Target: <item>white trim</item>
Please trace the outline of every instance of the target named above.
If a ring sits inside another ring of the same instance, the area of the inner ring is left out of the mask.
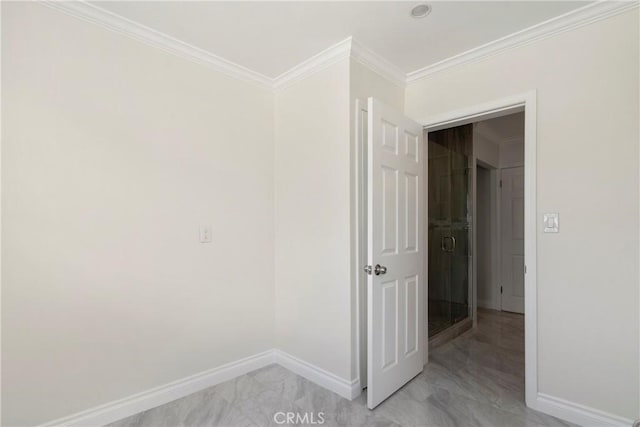
[[[379,74],[394,84],[400,87],[404,87],[406,76],[404,72],[393,64],[374,52],[352,37],[346,39],[333,45],[290,69],[273,80],[273,87],[276,91],[285,89],[289,86],[314,74],[343,59],[351,57],[351,58]]]
[[[481,120],[486,120],[511,114],[515,112],[524,111],[522,100],[522,95],[517,95],[504,98],[500,100],[488,102],[483,104],[470,107],[466,107],[455,111],[437,115],[418,122],[424,124],[431,131],[439,130],[454,126],[471,123]]]
[[[352,36],[331,46],[319,53],[306,60],[272,80],[273,90],[282,90],[289,86],[314,74],[341,60],[349,57],[352,49]]]
[[[422,276],[423,278],[423,298],[424,316],[421,328],[422,345],[424,350],[423,359],[423,364],[426,365],[429,360],[429,342],[428,319],[429,313],[428,294],[429,278],[428,280],[429,264],[429,236],[428,227],[429,199],[428,195],[429,183],[429,177],[428,162],[429,154],[428,131],[424,126],[422,134],[423,138],[423,158],[424,168],[423,189],[426,189],[427,195],[424,199],[423,209],[425,213],[423,216],[424,228],[422,239],[422,243],[425,250]],[[423,124],[419,120],[418,123]]]
[[[168,35],[84,1],[64,1],[42,0],[39,3],[67,14],[131,38],[143,43],[157,48],[182,58],[205,66],[223,74],[266,88],[272,88],[272,79],[252,70]]]
[[[359,379],[349,381],[329,372],[310,363],[289,354],[281,350],[276,349],[274,352],[274,358],[275,362],[287,369],[345,398],[350,400],[358,396],[361,392]]]
[[[393,83],[402,87],[406,84],[457,65],[473,62],[509,49],[525,45],[638,7],[638,0],[628,1],[598,1],[472,49],[414,71],[406,73],[392,63],[351,37],[331,46],[274,78],[269,77],[195,46],[82,0],[72,1],[38,0],[39,3],[67,14],[100,26],[193,62],[197,63],[234,78],[273,90],[280,90],[325,68],[343,58],[350,57],[386,78]]]
[[[613,426],[627,427],[632,425],[634,421],[631,419],[622,417],[569,401],[542,393],[538,393],[536,401],[532,408],[537,410],[582,426],[596,427]]]
[[[396,84],[404,86],[405,74],[395,66],[350,37],[329,47],[274,78],[269,77],[161,32],[84,1],[67,1],[39,0],[38,3],[115,32],[182,58],[199,64],[234,78],[273,90],[281,90],[326,68],[342,59],[352,57]]]
[[[179,380],[62,418],[41,425],[41,427],[79,425],[106,425],[186,396],[271,364],[276,363],[293,372],[347,399],[354,399],[360,392],[360,380],[348,381],[329,372],[280,350],[268,350],[261,353],[238,360],[204,372]],[[632,420],[542,393],[538,393],[535,400],[529,406],[534,409],[580,425],[591,426],[628,426],[632,424]]]
[[[1,249],[0,250],[0,319],[2,319],[2,288],[2,258]],[[0,327],[0,385],[2,382],[2,342],[2,332]],[[0,224],[2,224],[2,187],[1,183],[2,179],[0,178]],[[2,174],[2,144],[0,144],[0,177],[4,176]],[[0,65],[0,100],[2,99],[2,68]],[[2,11],[3,7],[0,4],[0,36],[2,33]],[[2,135],[2,114],[0,113],[0,135]],[[2,246],[2,228],[0,225],[0,249]],[[1,398],[0,401],[0,424],[2,421],[2,409]],[[0,103],[0,111],[2,108]],[[2,50],[0,46],[0,52]]]
[[[351,57],[398,85],[404,86],[406,76],[404,72],[388,61],[350,37],[329,47],[274,78],[269,77],[166,34],[82,0],[72,1],[38,0],[38,3],[115,32],[182,58],[199,64],[234,78],[276,91],[281,90],[326,68],[342,59]]]
[[[356,233],[354,246],[355,250],[355,265],[352,266],[355,277],[354,282],[356,289],[356,317],[355,321],[356,327],[356,380],[360,382],[361,388],[366,386],[367,376],[367,353],[366,340],[367,336],[366,329],[367,322],[366,309],[367,279],[362,267],[367,264],[367,209],[366,150],[365,130],[368,123],[363,123],[364,114],[367,113],[367,103],[356,97],[354,104],[354,148],[355,152],[353,169],[354,177],[354,194],[355,204],[354,208],[355,222],[354,228]]]
[[[528,266],[525,276],[525,398],[527,406],[534,407],[538,394],[537,359],[537,271],[536,248],[537,244],[536,169],[536,91],[532,91],[470,107],[466,107],[461,109],[418,121],[429,131],[513,113],[524,109],[525,113],[525,265]]]
[[[120,399],[65,417],[54,420],[41,425],[42,427],[80,425],[104,425],[114,422],[194,393],[226,381],[268,365],[274,363],[273,349],[241,359],[155,388]]]
[[[538,362],[537,357],[538,339],[537,316],[537,211],[537,93],[533,91],[522,95],[525,111],[525,130],[524,134],[525,154],[524,170],[525,174],[525,204],[524,208],[525,216],[525,332],[525,403],[530,406],[538,391]]]
[[[411,72],[407,73],[406,82],[409,83],[455,66],[471,63],[493,55],[559,34],[615,15],[638,7],[638,1],[605,1],[592,3],[564,14],[495,40]]]
[[[260,353],[237,360],[203,372],[120,399],[42,424],[39,427],[82,425],[100,426],[112,423],[181,398],[269,365],[276,363],[324,388],[334,392],[343,397],[351,400],[361,394],[360,379],[349,381],[329,372],[310,363],[277,349],[271,349]]]
[[[358,41],[352,38],[351,55],[352,58],[373,71],[379,74],[394,84],[404,89],[406,82],[406,73],[395,65],[368,48]]]

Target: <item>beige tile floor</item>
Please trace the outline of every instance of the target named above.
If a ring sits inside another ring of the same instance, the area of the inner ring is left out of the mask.
[[[277,426],[273,416],[278,412],[313,413],[317,422],[319,412],[323,413],[324,425],[333,426],[570,426],[571,424],[529,409],[524,404],[524,320],[522,315],[482,310],[478,314],[478,327],[435,349],[424,371],[374,410],[366,409],[366,393],[351,402],[277,365],[272,365],[175,401],[136,415],[110,425],[110,427],[139,426],[151,427],[214,426]]]

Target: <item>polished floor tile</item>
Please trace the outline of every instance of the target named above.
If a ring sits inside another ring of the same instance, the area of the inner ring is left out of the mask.
[[[426,369],[374,410],[366,409],[366,393],[351,402],[277,365],[271,365],[229,381],[112,424],[108,427],[190,427],[221,426],[228,427],[294,425],[311,425],[312,418],[308,418],[306,423],[278,424],[273,416],[279,412],[292,412],[313,415],[315,423],[319,421],[318,414],[322,411],[324,426],[502,426],[506,427],[533,426],[565,427],[571,424],[527,408],[524,403],[524,319],[522,315],[484,310],[478,310],[478,328],[469,331],[432,351]]]

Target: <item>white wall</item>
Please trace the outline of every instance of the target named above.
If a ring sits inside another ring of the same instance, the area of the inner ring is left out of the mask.
[[[351,323],[350,184],[349,59],[345,58],[305,79],[294,84],[276,95],[275,196],[275,219],[276,347],[292,355],[346,380],[351,377]]]
[[[500,165],[500,144],[492,141],[488,138],[476,132],[474,126],[473,143],[475,146],[476,159],[482,162],[486,165],[497,169]]]
[[[476,177],[477,194],[476,201],[476,210],[477,220],[476,235],[477,243],[476,247],[477,261],[477,303],[479,307],[494,309],[500,309],[496,304],[497,296],[495,290],[494,262],[497,252],[494,243],[493,235],[495,231],[493,227],[493,223],[496,211],[494,203],[491,173],[488,169],[478,167]]]
[[[511,140],[502,142],[500,145],[499,153],[500,157],[500,169],[509,168],[513,167],[524,166],[524,137],[519,137]]]
[[[477,174],[476,203],[478,210],[478,222],[475,228],[477,241],[476,253],[478,253],[476,286],[478,307],[501,310],[500,242],[500,202],[499,183],[502,169],[511,167],[524,166],[524,126],[521,126],[521,136],[510,136],[505,139],[504,135],[513,134],[514,130],[513,122],[519,120],[524,121],[524,113],[516,114],[475,123],[473,136],[474,150],[476,162],[488,168],[486,182],[480,182],[480,176]],[[491,127],[487,129],[488,122],[491,122]],[[488,131],[486,135],[482,132]]]
[[[560,234],[542,234],[538,227],[538,359],[539,391],[563,399],[633,419],[640,417],[639,398],[638,270],[639,248],[638,171],[639,167],[638,96],[638,14],[635,10],[473,63],[455,67],[415,82],[408,87],[406,94],[406,113],[413,118],[426,118],[535,89],[537,93],[537,182],[538,224],[543,212],[560,212]],[[616,245],[611,245],[611,236],[616,236]]]
[[[405,93],[355,61],[344,59],[274,95],[30,2],[3,3],[2,264],[3,425],[17,425],[43,422],[157,386],[275,346],[344,379],[357,378],[357,270],[361,267],[353,249],[356,235],[355,101],[372,95],[418,119],[530,90],[538,89],[538,210],[561,212],[561,234],[538,235],[539,383],[541,392],[631,418],[638,417],[638,373],[638,19],[635,11],[471,64],[453,68],[411,84]],[[205,246],[196,241],[200,223],[212,223],[214,242]],[[611,235],[619,237],[617,247],[609,244]],[[610,188],[627,189],[622,196]]]
[[[3,207],[2,294],[2,424],[11,426],[41,423],[139,392],[273,347],[273,93],[253,87],[35,3],[2,3],[2,203]],[[213,243],[198,243],[198,224],[212,224]]]
[[[356,60],[352,59],[350,62],[350,90],[352,102],[356,99],[361,99],[365,101],[372,96],[376,98],[399,111],[404,111],[405,93],[404,87],[398,85],[387,79]]]
[[[403,108],[405,91],[353,59],[345,59],[276,94],[275,219],[276,347],[350,382],[359,379],[359,318],[358,303],[362,285],[356,242],[358,235],[358,152],[356,136],[356,98],[366,103],[368,96],[374,96],[399,109]]]
[[[485,122],[474,123],[473,132],[473,139],[474,165],[480,164],[491,169],[487,171],[487,176],[481,176],[480,169],[476,169],[474,176],[475,185],[473,200],[476,207],[477,215],[474,219],[474,253],[479,254],[474,260],[476,272],[475,283],[475,297],[478,307],[500,310],[500,306],[498,282],[499,260],[499,242],[497,234],[498,218],[498,211],[497,207],[498,197],[496,186],[499,179],[500,153],[500,144],[479,132],[478,128]]]

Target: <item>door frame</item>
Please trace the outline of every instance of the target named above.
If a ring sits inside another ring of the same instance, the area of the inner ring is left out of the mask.
[[[525,158],[524,166],[525,174],[525,401],[527,406],[531,407],[535,405],[538,391],[537,332],[537,227],[536,158],[537,154],[536,113],[537,96],[535,90],[526,92],[472,106],[462,108],[417,121],[422,124],[426,132],[438,130],[502,116],[522,111],[525,111],[525,128],[524,132]],[[475,287],[472,296],[472,302],[475,311],[476,302]],[[426,342],[426,331],[423,338]],[[424,351],[427,359],[428,351]],[[474,278],[476,274],[474,263]]]

